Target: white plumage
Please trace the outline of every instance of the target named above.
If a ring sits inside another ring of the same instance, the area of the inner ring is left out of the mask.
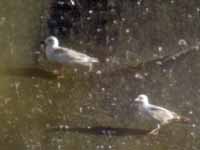
[[[174,120],[179,121],[181,120],[182,121],[188,122],[189,120],[188,118],[182,117],[177,114],[174,112],[159,106],[154,105],[149,103],[149,100],[147,96],[143,94],[140,94],[135,100],[135,101],[138,105],[140,111],[152,118],[158,121],[160,123],[157,126],[157,128],[151,131],[152,134],[157,133],[160,128],[160,124],[161,125],[167,124]]]
[[[49,61],[60,64],[61,65],[71,65],[75,64],[89,67],[90,71],[92,69],[92,65],[95,63],[97,63],[100,61],[97,58],[91,57],[87,55],[76,51],[71,49],[59,46],[59,42],[57,38],[54,36],[49,36],[45,41],[46,46],[45,51],[46,56]]]

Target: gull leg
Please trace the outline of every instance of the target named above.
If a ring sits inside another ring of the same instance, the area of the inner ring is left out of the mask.
[[[157,135],[159,132],[161,126],[160,125],[159,123],[157,126],[157,128],[156,128],[151,131],[150,132],[149,134],[153,135]]]
[[[93,64],[90,64],[89,67],[89,71],[90,73],[93,69]]]
[[[59,79],[63,79],[64,77],[64,66],[62,65],[60,65],[59,69],[59,73],[57,77]]]
[[[56,76],[57,74],[57,78],[60,79],[64,78],[64,66],[61,64],[57,64],[57,69],[53,70],[53,72]]]

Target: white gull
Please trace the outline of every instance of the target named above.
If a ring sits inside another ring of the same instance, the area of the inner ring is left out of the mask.
[[[57,38],[54,36],[50,36],[46,38],[45,43],[45,53],[48,60],[54,63],[58,64],[63,67],[63,65],[77,65],[89,67],[90,72],[91,71],[94,63],[98,63],[99,61],[97,58],[91,57],[83,53],[81,53],[69,48],[59,46],[59,42]]]
[[[150,133],[151,134],[157,134],[161,126],[169,123],[172,121],[178,121],[189,122],[190,120],[191,119],[181,116],[174,112],[159,106],[154,105],[149,103],[149,101],[148,96],[144,94],[140,94],[135,100],[135,101],[138,105],[139,106],[139,110],[143,112],[143,113],[156,120],[160,123],[157,124],[157,128],[153,129]]]

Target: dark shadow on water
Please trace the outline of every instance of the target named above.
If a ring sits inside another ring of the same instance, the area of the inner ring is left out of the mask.
[[[142,135],[147,135],[151,130],[140,129],[130,128],[122,128],[110,127],[106,127],[98,126],[87,128],[74,127],[73,129],[73,127],[67,128],[64,126],[62,127],[57,127],[49,129],[49,131],[54,132],[76,132],[82,134],[100,135],[115,136],[125,136]]]
[[[25,77],[32,78],[36,77],[35,78],[52,79],[50,80],[57,79],[55,74],[52,73],[44,70],[40,68],[35,67],[19,68],[10,67],[5,69],[4,69],[0,71],[0,74],[3,75],[8,76],[6,75],[10,76]]]

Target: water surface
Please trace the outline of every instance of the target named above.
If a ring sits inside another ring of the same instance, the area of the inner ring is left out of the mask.
[[[158,0],[154,1],[126,1],[118,3],[114,1],[108,1],[109,9],[103,9],[105,23],[99,27],[95,20],[95,16],[101,17],[98,12],[94,12],[89,25],[86,17],[88,8],[94,8],[90,5],[81,15],[82,26],[80,31],[75,32],[75,27],[65,36],[60,36],[62,45],[66,45],[99,58],[102,62],[92,74],[83,69],[75,73],[72,68],[66,68],[65,79],[59,80],[51,73],[52,69],[43,59],[39,65],[35,65],[32,52],[38,49],[40,42],[48,31],[48,28],[42,25],[41,16],[46,17],[50,1],[18,0],[14,1],[0,0],[0,47],[1,51],[0,60],[0,141],[0,149],[39,150],[60,150],[69,149],[78,150],[111,149],[115,150],[150,149],[154,150],[173,149],[179,150],[186,149],[198,150],[200,146],[200,128],[199,123],[200,103],[199,99],[200,89],[200,56],[199,51],[194,51],[193,47],[198,46],[200,31],[200,24],[199,17],[200,3],[194,0],[189,2],[185,0],[179,0],[162,2]],[[144,133],[153,128],[155,124],[139,118],[133,102],[134,98],[143,92],[149,96],[152,103],[161,105],[193,119],[191,124],[181,124],[175,123],[163,128],[157,136],[149,136]],[[176,59],[161,59],[162,65],[159,65],[157,61],[150,61],[165,56],[171,56],[182,50],[190,50],[192,51]],[[102,70],[102,75],[95,74],[96,70]],[[102,34],[96,32],[97,28],[102,28]],[[64,126],[70,128],[58,130]]]

